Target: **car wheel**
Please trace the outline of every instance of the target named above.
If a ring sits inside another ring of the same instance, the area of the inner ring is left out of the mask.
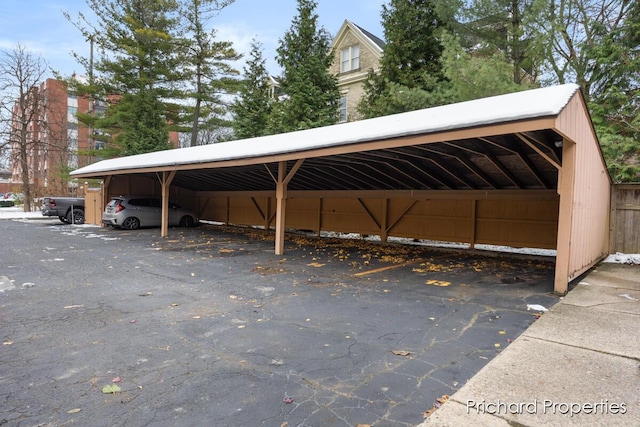
[[[63,216],[59,216],[60,221],[64,223],[68,223],[67,218]]]
[[[128,217],[122,222],[121,226],[123,229],[134,230],[139,228],[140,226],[140,222],[138,218],[134,217]]]
[[[181,218],[179,224],[182,227],[190,227],[194,225],[194,221],[193,217],[187,215]]]
[[[84,211],[80,209],[74,209],[68,213],[66,218],[66,222],[76,224],[84,224]]]

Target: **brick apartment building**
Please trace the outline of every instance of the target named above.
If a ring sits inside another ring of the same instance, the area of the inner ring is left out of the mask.
[[[68,172],[102,159],[98,157],[88,155],[88,150],[100,149],[103,142],[95,140],[92,136],[97,131],[78,124],[77,113],[103,113],[106,107],[103,103],[95,102],[86,97],[79,97],[69,92],[61,82],[55,79],[48,79],[31,93],[30,99],[34,113],[28,124],[27,133],[27,165],[32,186],[32,197],[48,195],[80,195],[82,191],[79,184],[69,179]],[[10,166],[11,176],[10,188],[19,189],[22,184],[22,163],[19,157],[19,144],[15,142],[10,145],[12,154]],[[169,132],[169,140],[174,147],[178,147],[178,132]],[[19,110],[17,103],[13,110],[14,117],[18,116]],[[15,126],[12,132],[17,133],[21,130]],[[77,79],[84,79],[84,76],[73,76]],[[18,127],[20,121],[14,121]]]
[[[69,183],[68,172],[91,163],[93,159],[79,154],[94,146],[87,127],[78,127],[77,112],[89,112],[92,105],[88,98],[75,96],[69,93],[60,81],[49,78],[32,91],[29,97],[32,116],[27,125],[27,143],[26,164],[29,169],[29,175],[35,197],[41,196],[47,193],[61,195],[76,193],[76,187]],[[22,184],[22,171],[18,138],[12,136],[11,153],[11,182],[18,187]],[[20,121],[16,119],[12,133],[17,136],[20,131]],[[17,103],[14,107],[14,117],[19,116],[19,106]]]

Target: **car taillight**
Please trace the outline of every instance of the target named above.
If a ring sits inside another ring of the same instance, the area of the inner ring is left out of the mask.
[[[120,204],[116,206],[116,213],[118,213],[125,209],[126,208],[122,205]]]
[[[50,206],[52,207],[56,207],[56,203],[54,199],[50,199]]]

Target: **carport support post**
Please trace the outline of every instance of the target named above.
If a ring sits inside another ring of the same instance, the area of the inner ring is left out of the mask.
[[[286,162],[279,162],[278,169],[278,174],[276,186],[276,219],[275,242],[275,255],[283,255],[284,251],[284,238],[285,220],[286,198],[286,192],[287,190],[285,181],[286,169]]]
[[[573,195],[575,179],[576,144],[566,139],[563,140],[562,166],[559,172],[558,193],[560,197],[557,240],[555,273],[554,286],[554,293],[561,295],[565,295],[568,290],[569,273],[571,249],[573,200]]]
[[[284,243],[285,221],[287,190],[287,185],[301,166],[304,160],[299,158],[289,173],[287,173],[287,161],[282,161],[278,162],[278,174],[276,182],[276,215],[275,248],[275,255],[284,255]]]
[[[163,171],[161,179],[162,193],[162,212],[161,233],[161,237],[167,237],[168,235],[169,198],[170,194],[169,189],[170,189],[170,185],[174,177],[175,177],[176,171]]]
[[[109,202],[109,193],[110,195],[109,189],[113,176],[109,175],[104,178],[101,190],[102,203],[103,209],[104,210]],[[101,226],[106,226],[106,225],[102,223]]]

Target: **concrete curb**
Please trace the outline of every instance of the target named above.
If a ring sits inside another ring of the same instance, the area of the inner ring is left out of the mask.
[[[618,264],[601,264],[592,271],[562,300],[546,313],[418,427],[471,425],[476,426],[594,426],[598,425],[635,426],[640,425],[640,348],[637,343],[640,329],[640,267]]]

